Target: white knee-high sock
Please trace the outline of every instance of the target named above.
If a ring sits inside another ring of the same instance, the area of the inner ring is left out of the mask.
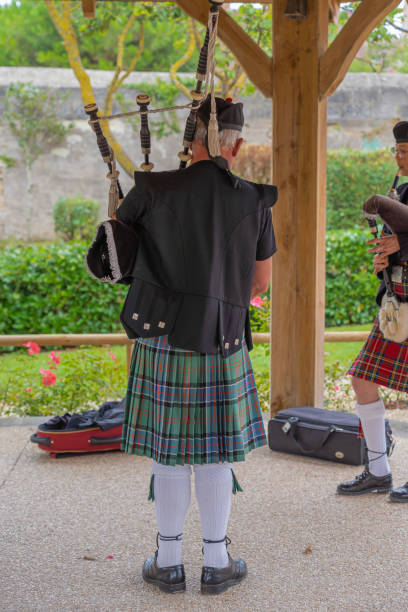
[[[185,519],[191,496],[191,467],[187,465],[181,466],[168,466],[153,462],[152,471],[154,478],[154,497],[158,531],[162,537],[174,537],[183,533]],[[181,564],[182,539],[165,541],[159,537],[159,545],[157,563],[159,567],[166,567]]]
[[[368,448],[369,470],[373,475],[380,477],[384,476],[390,473],[390,468],[387,455],[383,454],[386,450],[385,417],[385,408],[382,398],[375,402],[364,404],[356,403],[356,411],[360,419],[362,427]]]
[[[232,487],[232,479],[231,464],[227,463],[194,465],[195,477],[195,490],[199,508],[203,535],[203,539],[212,540],[222,540],[226,535],[231,505]],[[204,566],[221,568],[227,566],[229,562],[225,541],[218,543],[204,543]]]

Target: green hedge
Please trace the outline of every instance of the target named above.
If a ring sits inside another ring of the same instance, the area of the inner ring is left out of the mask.
[[[87,246],[83,243],[65,243],[59,242],[54,244],[25,246],[11,246],[4,248],[0,254],[0,334],[55,333],[104,333],[121,331],[119,315],[127,289],[123,286],[100,283],[89,276],[84,265],[84,257]],[[369,238],[368,230],[358,229],[327,233],[326,326],[366,323],[371,321],[376,311],[375,297],[378,281],[371,271],[371,257],[366,252],[365,240]],[[254,331],[267,331],[269,319],[269,301],[267,298],[262,309],[251,308]]]
[[[395,162],[389,150],[385,149],[368,152],[348,149],[329,151],[327,161],[327,230],[351,229],[359,225],[363,227],[365,223],[361,213],[363,204],[366,199],[375,193],[386,194],[390,188],[397,169]]]
[[[4,248],[0,254],[0,334],[55,333],[93,333],[115,332],[120,330],[119,314],[123,300],[126,294],[126,287],[97,282],[88,275],[84,263],[84,258],[87,246],[82,243],[68,243],[58,242],[53,244],[24,246],[12,246]]]
[[[328,233],[326,239],[326,303],[325,320],[326,326],[336,326],[352,324],[363,324],[372,321],[378,308],[375,301],[379,281],[372,271],[372,256],[365,250],[369,248],[365,243],[371,236],[368,230],[358,228],[353,230],[333,231]]]

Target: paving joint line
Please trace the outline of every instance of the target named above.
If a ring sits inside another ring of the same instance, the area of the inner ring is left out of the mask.
[[[28,439],[25,443],[23,447],[17,457],[10,469],[6,475],[3,481],[0,485],[0,489],[2,489],[7,482],[12,473],[16,467],[20,459],[30,440]]]

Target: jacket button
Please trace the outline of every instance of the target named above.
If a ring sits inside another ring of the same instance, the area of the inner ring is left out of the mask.
[[[224,346],[226,348],[224,349],[229,349],[230,345],[227,341]]]
[[[160,328],[164,328],[166,324],[164,323],[166,322],[161,321],[158,323],[158,327]]]
[[[236,339],[235,339],[234,343],[236,344],[234,345],[239,345],[239,341],[240,342],[238,338]]]
[[[143,327],[144,327],[145,330],[149,330],[150,328],[150,323],[145,323]]]
[[[137,313],[133,313],[132,318],[133,320],[137,320],[139,318],[139,314]]]

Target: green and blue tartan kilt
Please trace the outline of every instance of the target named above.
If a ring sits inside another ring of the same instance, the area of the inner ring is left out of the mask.
[[[160,464],[170,465],[197,464],[242,461],[252,449],[266,444],[266,437],[251,363],[245,342],[240,350],[226,358],[219,354],[205,354],[171,347],[164,337],[136,340],[132,358],[127,394],[121,447],[126,453],[151,457]]]
[[[408,339],[402,343],[396,343],[389,340],[385,339],[379,327],[378,317],[377,315],[372,329],[361,351],[349,369],[347,374],[361,378],[392,389],[404,392],[408,392]],[[395,293],[404,299],[408,298],[408,282],[398,283],[394,282],[392,283]]]

